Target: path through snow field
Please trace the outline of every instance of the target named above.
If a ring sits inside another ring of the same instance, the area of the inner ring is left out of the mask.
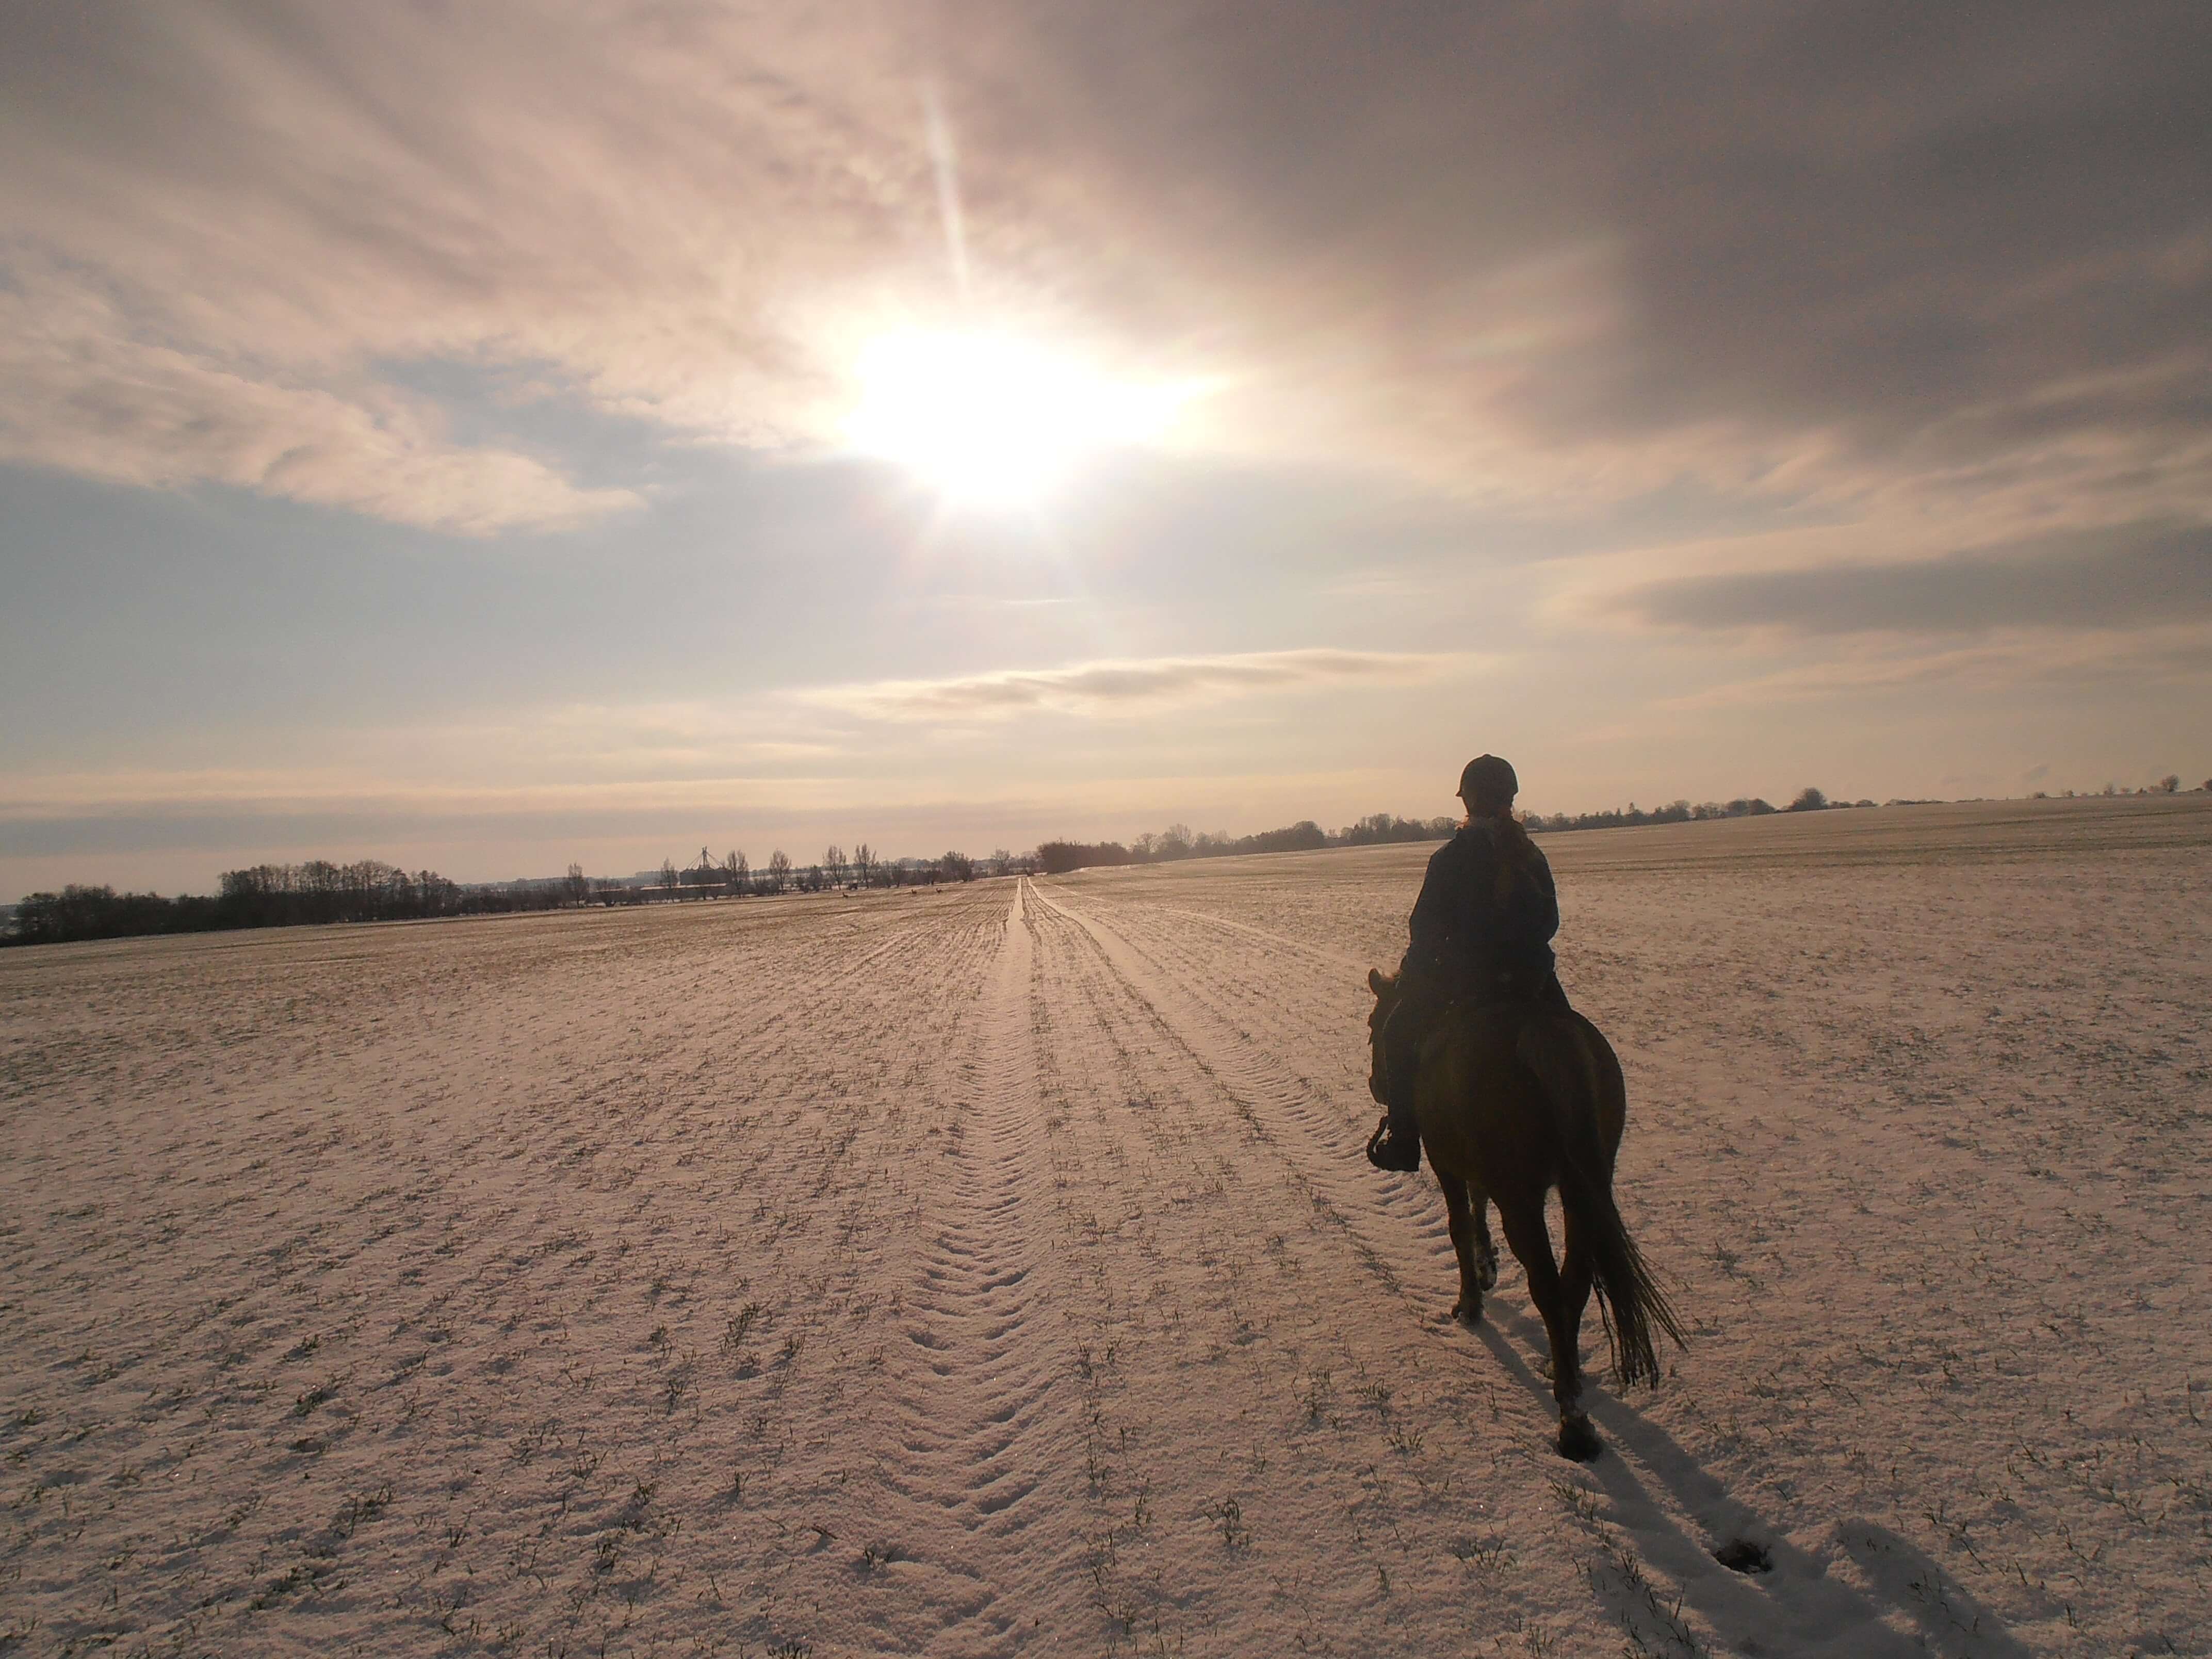
[[[1455,1270],[1434,1182],[1369,1170],[1365,968],[1395,962],[1427,846],[1224,860],[908,892],[731,902],[493,921],[208,936],[0,953],[0,1652],[580,1654],[2114,1655],[2212,1651],[2211,803],[2202,798],[1868,811],[1546,837],[1563,894],[1562,979],[1620,1048],[1631,1084],[1620,1205],[1691,1328],[1656,1390],[1613,1389],[1594,1310],[1583,1334],[1604,1456],[1585,1468],[1554,1455],[1541,1333],[1510,1256],[1480,1328],[1451,1322]],[[1765,1572],[1721,1566],[1730,1543],[1764,1549]]]

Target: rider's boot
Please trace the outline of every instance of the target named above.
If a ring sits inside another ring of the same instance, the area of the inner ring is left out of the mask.
[[[1366,1146],[1366,1157],[1376,1169],[1392,1172],[1413,1172],[1420,1166],[1420,1144],[1417,1117],[1413,1099],[1414,1066],[1406,1056],[1400,1064],[1389,1065],[1390,1050],[1385,1048],[1389,1108]]]
[[[1384,1171],[1409,1173],[1418,1170],[1421,1158],[1418,1130],[1400,1131],[1394,1127],[1389,1114],[1384,1114],[1366,1146],[1366,1156],[1373,1166]]]

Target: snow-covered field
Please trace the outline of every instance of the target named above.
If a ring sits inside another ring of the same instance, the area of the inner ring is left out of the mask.
[[[2211,802],[2202,797],[1853,812],[1553,837],[1567,988],[1615,1039],[1631,1077],[1622,1208],[1693,1328],[1656,1392],[1594,1395],[1607,1455],[1586,1468],[1555,1456],[1538,1327],[1510,1260],[1481,1329],[1448,1321],[1455,1279],[1434,1184],[1367,1169],[1364,969],[1395,961],[1427,847],[1268,857],[902,894],[124,943],[0,955],[0,1651],[568,1653],[2081,1654],[2212,1651]],[[1768,1549],[1771,1571],[1731,1572],[1711,1552],[1742,1540]]]

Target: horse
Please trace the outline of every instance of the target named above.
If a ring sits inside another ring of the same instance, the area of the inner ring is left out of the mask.
[[[1588,1462],[1602,1447],[1583,1408],[1577,1335],[1591,1289],[1597,1290],[1614,1374],[1623,1387],[1659,1380],[1654,1328],[1684,1346],[1680,1321],[1626,1231],[1612,1194],[1613,1172],[1627,1115],[1624,1075],[1612,1045],[1585,1017],[1567,1009],[1519,1001],[1451,1008],[1421,1046],[1415,1091],[1420,1136],[1444,1196],[1461,1282],[1455,1316],[1469,1325],[1480,1321],[1483,1293],[1497,1283],[1497,1256],[1486,1216],[1493,1201],[1549,1336],[1561,1455]],[[1399,978],[1370,969],[1370,1093],[1388,1107],[1381,1031],[1399,995]],[[1565,1218],[1565,1259],[1555,1266],[1545,1214],[1546,1195],[1558,1188]]]

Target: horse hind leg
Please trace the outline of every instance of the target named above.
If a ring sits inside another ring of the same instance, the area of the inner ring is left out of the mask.
[[[1578,1346],[1581,1300],[1570,1304],[1565,1284],[1554,1261],[1540,1198],[1536,1204],[1499,1207],[1508,1243],[1523,1267],[1531,1294],[1545,1325],[1552,1352],[1553,1394],[1561,1417],[1557,1447],[1561,1455],[1581,1462],[1596,1457],[1602,1446],[1583,1407]]]
[[[1474,1236],[1476,1281],[1480,1290],[1486,1292],[1495,1288],[1498,1275],[1498,1257],[1487,1221],[1489,1199],[1486,1190],[1475,1182],[1468,1184]]]
[[[1588,1243],[1586,1227],[1580,1224],[1572,1208],[1564,1208],[1564,1239],[1560,1271],[1562,1301],[1570,1326],[1578,1333],[1580,1323],[1587,1307],[1595,1277],[1595,1267]]]
[[[1579,1225],[1572,1210],[1563,1212],[1564,1237],[1560,1276],[1562,1313],[1570,1346],[1578,1351],[1580,1325],[1590,1296],[1595,1272],[1584,1227]],[[1585,1462],[1596,1456],[1602,1446],[1577,1401],[1571,1411],[1563,1403],[1559,1450],[1565,1455]],[[1578,1449],[1570,1449],[1571,1437]]]

